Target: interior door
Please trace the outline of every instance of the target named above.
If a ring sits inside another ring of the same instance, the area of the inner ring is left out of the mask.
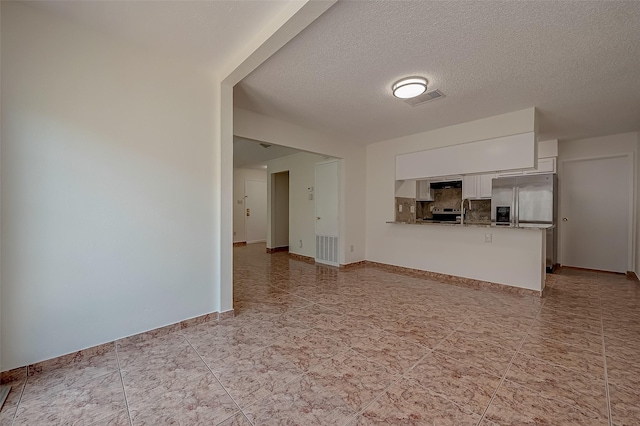
[[[267,183],[262,181],[246,180],[245,183],[245,225],[246,239],[247,243],[266,242],[267,204]]]
[[[339,235],[339,160],[329,162],[319,163],[315,165],[315,205],[316,219],[315,223],[316,239],[316,261],[320,263],[325,263],[338,266]]]
[[[632,176],[631,160],[625,156],[602,158],[563,162],[562,174],[560,181],[561,212],[559,221],[561,241],[561,263],[566,266],[570,266],[623,273],[627,271],[628,264],[630,231],[629,227],[631,187],[630,176]]]

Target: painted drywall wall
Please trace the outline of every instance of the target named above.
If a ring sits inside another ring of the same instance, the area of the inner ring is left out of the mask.
[[[245,228],[245,180],[254,180],[263,182],[267,181],[267,169],[253,169],[239,168],[233,170],[233,191],[234,197],[233,220],[234,242],[242,242],[246,241]]]
[[[0,371],[3,371],[2,352],[2,332],[1,328],[2,312],[2,266],[1,242],[0,245]],[[2,58],[1,52],[2,40],[2,8],[0,4],[0,83],[2,80]],[[0,128],[0,194],[1,194],[2,182],[2,167],[1,156],[2,148],[2,133]],[[0,197],[0,225],[2,221],[2,207],[1,196]],[[2,122],[2,114],[1,101],[0,104],[0,126]],[[1,226],[0,227],[0,242],[2,241]],[[1,87],[0,89],[0,95],[1,93]]]
[[[212,179],[215,153],[212,149],[214,84],[208,74],[169,58],[162,58],[49,15],[23,4],[2,2],[2,266],[2,370],[29,364],[213,311],[218,304],[213,281],[212,259],[219,257],[212,247],[212,198],[220,183]]]
[[[272,160],[267,163],[267,171],[269,175],[289,170],[289,252],[315,258],[315,208],[314,199],[310,200],[307,188],[314,186],[315,164],[322,161],[326,161],[326,156],[302,152],[296,154]],[[272,220],[271,211],[272,180],[268,179],[268,214],[267,247],[275,247],[271,227]]]
[[[341,188],[340,211],[341,215],[340,232],[343,241],[340,246],[339,263],[344,264],[364,260],[365,252],[365,225],[363,207],[365,203],[366,169],[366,148],[290,123],[268,117],[235,107],[234,112],[234,134],[243,137],[291,147],[306,151],[327,155],[342,159],[340,184]]]
[[[271,175],[271,210],[271,219],[270,223],[271,227],[271,244],[270,248],[289,247],[289,195],[290,191],[289,178],[289,171],[283,172],[275,173]]]
[[[445,227],[401,225],[384,223],[394,220],[395,166],[395,156],[398,154],[528,132],[534,131],[535,109],[524,110],[373,144],[367,146],[366,221],[366,260],[465,277],[472,277],[498,283],[534,288],[540,285],[540,269],[539,238],[520,230],[492,230],[486,232],[493,233],[493,243],[484,243],[484,230],[460,229]],[[506,255],[513,264],[505,268],[500,260]],[[512,271],[529,270],[527,276],[519,277]],[[524,254],[537,252],[534,262]]]
[[[635,234],[636,238],[635,245],[635,259],[634,270],[636,274],[636,277],[640,277],[640,172],[638,169],[638,152],[640,152],[640,131],[636,133],[636,137],[637,141],[636,146],[636,154],[634,159],[635,173],[635,180],[636,190],[635,194],[636,200],[635,229],[636,233]]]
[[[562,182],[563,162],[567,160],[611,156],[631,153],[636,160],[634,162],[634,181],[637,182],[638,171],[637,172],[638,132],[632,132],[585,139],[566,141],[560,141],[558,145],[558,171],[560,192],[562,189]],[[639,211],[637,206],[632,215],[635,219],[632,228],[632,233],[636,239],[632,243],[632,247],[635,252],[630,254],[632,262],[635,262],[635,266],[631,266],[632,269],[638,270],[638,254],[637,215]],[[562,263],[562,244],[563,230],[562,223],[560,220],[559,225],[558,246],[559,262]],[[638,190],[637,184],[635,190],[628,197],[634,197]],[[562,212],[562,206],[561,197],[559,197],[559,212]],[[636,207],[636,202],[631,201]],[[611,188],[611,190],[616,190],[616,188]],[[597,197],[596,193],[593,198]]]

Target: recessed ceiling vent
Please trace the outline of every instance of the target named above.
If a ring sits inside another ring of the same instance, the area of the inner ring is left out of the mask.
[[[438,90],[427,92],[414,98],[406,99],[404,101],[414,107],[428,102],[443,98],[445,96],[442,92]]]

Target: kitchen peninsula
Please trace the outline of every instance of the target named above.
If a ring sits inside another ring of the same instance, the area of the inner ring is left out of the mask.
[[[506,287],[511,291],[541,295],[545,287],[547,267],[552,268],[555,263],[555,193],[555,149],[544,146],[538,153],[549,154],[553,157],[537,159],[535,168],[471,175],[454,175],[395,180],[394,217],[386,223],[396,240],[403,241],[403,256],[394,260],[395,265],[441,275],[457,282],[470,282],[479,285]],[[495,192],[497,183],[517,181],[514,177],[529,184],[546,181],[549,195],[538,199],[543,191],[526,187],[508,187],[509,195],[505,201],[504,192]],[[525,196],[522,202],[528,201],[531,213],[516,221],[520,208],[509,204],[517,201],[520,189]],[[543,205],[549,206],[547,215],[532,223],[530,215],[538,217]],[[507,216],[496,218],[497,211]],[[387,259],[395,253],[387,253]]]
[[[451,281],[487,282],[514,291],[540,294],[545,287],[546,230],[482,226],[431,224],[410,225],[391,223],[396,221],[397,198],[416,199],[413,216],[414,224],[418,201],[417,181],[435,180],[439,177],[462,176],[464,197],[471,199],[471,210],[480,209],[482,199],[488,200],[488,187],[491,180],[499,175],[521,175],[536,170],[546,173],[553,173],[557,156],[557,141],[537,141],[535,108],[527,109],[440,129],[405,136],[391,140],[369,145],[367,149],[367,196],[366,207],[367,261],[418,271],[425,276],[440,280],[439,276],[452,277]],[[410,214],[411,202],[403,205],[403,213]],[[462,192],[456,204],[458,209],[463,198]]]
[[[407,224],[400,222],[391,222],[389,232],[393,232],[398,238],[406,237],[405,253],[412,253],[402,259],[397,259],[397,264],[407,268],[431,272],[450,276],[458,281],[468,280],[473,282],[478,281],[522,289],[524,293],[541,295],[545,287],[546,273],[545,269],[546,257],[546,229],[554,225],[543,227],[522,226],[513,227],[488,224],[422,223]],[[428,254],[432,251],[437,251],[437,262]]]

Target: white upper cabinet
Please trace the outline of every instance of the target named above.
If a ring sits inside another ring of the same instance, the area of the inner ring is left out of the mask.
[[[532,132],[450,146],[396,156],[396,180],[413,179],[421,179],[442,176],[493,172],[497,170],[522,169],[533,168],[535,164],[536,148],[535,136]]]
[[[525,174],[533,174],[552,173],[556,173],[556,158],[542,158],[538,160],[538,166],[535,170],[527,171],[526,170]]]
[[[514,171],[499,172],[497,175],[499,177],[505,177],[522,175],[541,174],[552,173],[556,173],[556,158],[539,158],[538,161],[538,165],[535,169]]]
[[[480,175],[478,190],[479,188],[479,194],[478,198],[489,199],[492,197],[492,181],[496,176],[494,172],[490,174],[486,174]]]
[[[416,187],[416,197],[417,201],[433,201],[433,193],[431,189],[429,180],[418,180]]]
[[[489,174],[475,175],[468,175],[463,177],[462,199],[489,199],[492,195],[492,179],[497,176],[493,173]]]

